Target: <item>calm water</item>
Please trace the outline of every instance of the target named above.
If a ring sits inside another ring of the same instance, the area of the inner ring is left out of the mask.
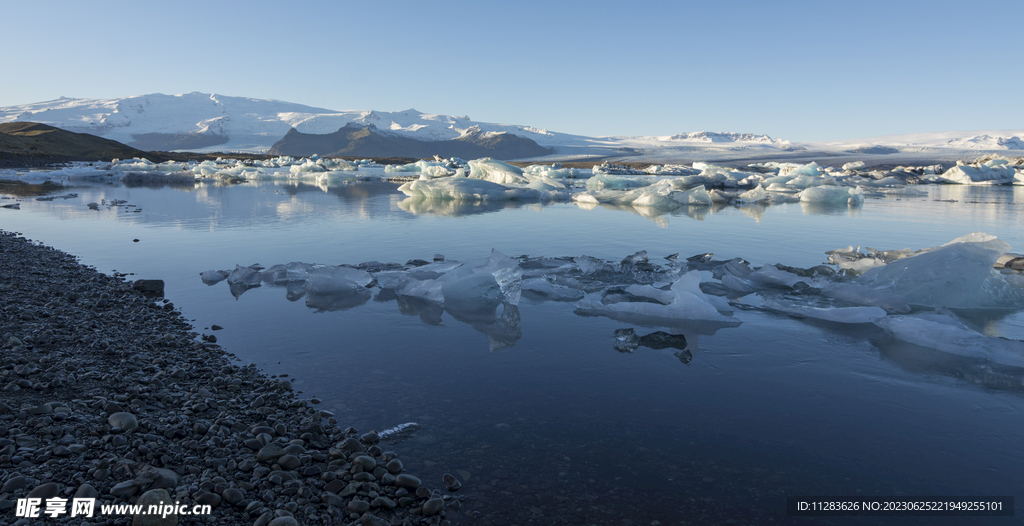
[[[626,208],[508,203],[486,205],[409,201],[389,183],[359,183],[327,188],[306,184],[264,182],[225,187],[208,184],[182,190],[90,185],[57,190],[80,197],[41,202],[22,196],[20,211],[0,209],[0,227],[81,256],[81,261],[100,269],[166,280],[166,294],[201,331],[214,323],[226,328],[215,334],[228,350],[274,374],[289,374],[305,396],[317,396],[344,426],[380,430],[411,421],[423,426],[409,439],[393,447],[430,486],[441,487],[441,473],[452,472],[463,480],[466,506],[450,515],[475,524],[615,524],[786,523],[786,495],[1013,495],[1024,504],[1024,372],[893,343],[872,326],[847,327],[737,310],[741,326],[688,337],[689,365],[671,348],[616,352],[614,330],[633,326],[641,335],[657,330],[573,313],[572,303],[521,301],[517,322],[481,319],[423,310],[379,295],[357,305],[326,305],[291,299],[285,287],[262,286],[234,298],[225,282],[209,287],[198,278],[201,271],[253,264],[399,262],[442,254],[451,261],[486,257],[492,248],[513,256],[592,256],[612,260],[646,249],[654,262],[670,254],[715,253],[715,259],[742,257],[756,266],[772,262],[805,267],[825,262],[825,251],[852,244],[885,249],[931,247],[976,230],[994,234],[1024,252],[1024,187],[918,187],[867,200],[861,208],[831,208],[792,204],[744,208],[727,207],[657,215]],[[971,321],[991,335],[1024,339],[1024,317],[1018,312],[973,317]],[[905,523],[913,520],[853,518],[829,523]],[[134,205],[89,210],[85,204],[105,199]],[[983,518],[977,524],[1012,524],[1018,518]],[[24,193],[25,187],[4,183],[0,194]]]

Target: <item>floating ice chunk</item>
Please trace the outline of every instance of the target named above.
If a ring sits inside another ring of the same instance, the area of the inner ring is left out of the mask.
[[[740,194],[737,199],[742,202],[757,202],[767,200],[769,196],[766,190],[759,184],[757,187]]]
[[[574,258],[574,261],[584,275],[590,275],[602,272],[610,272],[615,270],[607,262],[590,256],[581,256]]]
[[[523,175],[523,171],[518,167],[499,161],[489,158],[480,159],[467,162],[471,170],[468,177],[474,179],[484,180],[503,185],[524,184],[528,184],[529,180]]]
[[[227,278],[227,282],[231,285],[237,284],[252,287],[259,286],[262,280],[257,266],[242,267],[237,264],[235,269],[231,271]]]
[[[974,308],[1012,308],[1024,305],[1024,291],[1007,283],[1003,276],[993,269],[994,262],[1011,248],[1008,244],[987,234],[975,233],[955,240],[949,243],[868,271],[857,279],[858,283],[877,289],[889,290],[904,297],[910,305],[969,309]]]
[[[789,163],[780,166],[779,175],[791,175],[815,177],[819,177],[824,174],[822,168],[815,162],[802,165]]]
[[[720,314],[699,288],[700,276],[696,271],[684,274],[672,286],[671,291],[674,296],[669,304],[645,302],[623,302],[604,304],[596,300],[584,299],[576,304],[576,311],[581,314],[606,316],[618,320],[644,325],[665,326],[671,327],[687,321],[707,321],[732,326],[740,325],[740,321]]]
[[[565,286],[551,283],[546,279],[539,277],[522,280],[521,289],[523,293],[532,293],[533,295],[542,296],[546,299],[554,301],[576,301],[582,299],[584,295],[583,291]]]
[[[1013,167],[1005,164],[989,161],[988,163],[973,165],[957,165],[941,174],[929,178],[930,181],[970,185],[990,185],[1009,184],[1013,182],[1017,174]]]
[[[927,316],[913,315],[891,316],[879,319],[875,323],[895,339],[916,345],[956,355],[987,360],[997,363],[1017,367],[1024,367],[1024,342],[985,336],[969,329],[950,315],[932,314]]]
[[[467,275],[441,283],[441,291],[446,308],[469,312],[492,313],[503,298],[503,294],[495,277],[489,273],[483,272],[474,272]]]
[[[492,249],[492,253],[486,264],[474,270],[478,272],[487,273],[493,276],[499,286],[500,290],[503,295],[503,300],[508,303],[514,305],[518,304],[521,294],[521,284],[522,270],[517,261],[501,253],[496,250]]]
[[[457,177],[450,177],[441,179],[423,180],[418,180],[406,183],[399,187],[400,191],[411,197],[431,199],[482,200],[503,200],[534,199],[540,196],[539,191],[528,188],[510,188],[504,185],[485,180]]]
[[[677,194],[673,195],[673,199],[677,202],[684,205],[710,206],[714,203],[710,195],[704,186],[698,186],[688,190],[684,191]]]
[[[402,271],[379,271],[374,276],[379,287],[384,290],[393,290],[401,287],[412,280],[408,272]]]
[[[409,277],[420,280],[429,279],[435,279],[463,265],[460,261],[447,260],[445,261],[438,261],[417,267],[406,271]]]
[[[650,285],[630,285],[624,290],[628,293],[637,296],[652,299],[664,305],[672,303],[677,298],[677,293],[670,290],[664,290],[656,288]]]
[[[428,171],[433,167],[439,167],[444,168],[447,172],[448,163],[445,162],[421,160],[413,163],[402,165],[385,165],[385,172],[414,172],[412,173]]]
[[[847,171],[853,171],[862,170],[866,168],[866,164],[862,161],[857,161],[853,162],[846,163],[842,166],[842,170]]]
[[[318,293],[333,293],[363,290],[374,279],[369,273],[363,270],[347,267],[324,265],[314,265],[309,270],[305,282],[307,291]]]
[[[307,279],[309,270],[313,268],[314,265],[298,262],[292,262],[285,265],[278,264],[267,269],[261,273],[262,280],[269,283],[280,284],[284,283],[305,281]]]
[[[763,265],[760,269],[751,272],[746,278],[757,285],[767,287],[790,288],[796,287],[798,283],[803,283],[808,286],[808,280],[793,273],[781,270],[774,265]]]
[[[588,179],[586,183],[587,188],[593,190],[607,189],[616,190],[625,190],[647,186],[655,182],[657,179],[647,176],[627,176],[610,174],[601,172],[597,172],[595,175]]]
[[[879,307],[854,307],[832,308],[819,308],[801,305],[797,305],[786,302],[769,299],[765,299],[762,303],[763,308],[806,317],[839,323],[855,324],[864,323],[872,323],[887,316],[887,312]]]
[[[560,166],[538,165],[530,165],[523,169],[523,173],[528,177],[534,176],[541,177],[547,177],[552,179],[575,178],[586,178],[592,175],[591,171],[569,168],[561,168]]]
[[[668,175],[689,176],[697,175],[701,173],[701,169],[692,168],[681,165],[652,165],[644,169],[645,172],[651,175],[655,175],[664,176]]]
[[[440,303],[444,301],[442,290],[443,283],[434,279],[428,279],[426,280],[410,280],[396,289],[396,293],[400,296],[405,296],[423,299],[427,301]]]
[[[422,168],[421,175],[431,178],[438,177],[443,177],[447,176],[454,175],[454,171],[450,170],[445,166],[433,165]]]
[[[863,192],[858,188],[851,188],[832,186],[818,186],[805,189],[798,194],[801,202],[857,205],[863,203]]]
[[[729,274],[725,274],[721,279],[723,286],[733,291],[746,294],[759,290],[759,287],[755,286],[751,281]]]
[[[327,171],[327,168],[323,166],[323,162],[317,162],[310,159],[306,159],[305,162],[299,165],[293,165],[289,168],[290,174],[305,174],[323,172]]]
[[[207,270],[199,274],[203,283],[209,285],[213,285],[229,277],[229,272],[218,270]]]
[[[887,290],[878,290],[855,283],[825,283],[821,288],[822,294],[831,298],[858,305],[880,307],[891,313],[907,313],[911,310],[904,297]]]
[[[750,275],[752,271],[749,267],[749,263],[741,258],[735,258],[717,266],[712,270],[712,276],[716,279],[721,279],[726,275],[731,275],[739,277],[746,277]]]
[[[316,183],[319,185],[329,185],[333,183],[341,183],[356,180],[357,175],[348,171],[333,170],[318,174],[316,177]]]

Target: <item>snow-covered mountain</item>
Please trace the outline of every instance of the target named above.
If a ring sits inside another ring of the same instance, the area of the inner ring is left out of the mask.
[[[553,149],[554,154],[537,160],[579,160],[608,157],[640,161],[763,159],[803,158],[826,152],[831,156],[884,156],[887,163],[898,157],[965,158],[978,154],[994,152],[1012,153],[1024,151],[1024,130],[932,133],[880,137],[851,141],[800,143],[750,133],[694,132],[665,136],[632,136],[590,137],[556,132],[528,126],[477,122],[465,117],[423,113],[412,109],[395,112],[327,109],[280,101],[228,96],[195,92],[176,95],[153,94],[114,99],[62,99],[0,108],[0,123],[18,121],[40,122],[72,131],[89,133],[148,150],[173,149],[200,151],[266,151],[292,128],[307,134],[332,134],[350,123],[375,126],[378,132],[425,141],[453,140],[468,134],[512,133]]]

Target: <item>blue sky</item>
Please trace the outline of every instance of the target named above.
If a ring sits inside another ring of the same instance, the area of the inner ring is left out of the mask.
[[[151,93],[205,92],[282,100],[326,108],[394,111],[413,108],[430,113],[467,115],[478,121],[528,125],[584,135],[663,135],[699,130],[761,133],[796,141],[836,140],[921,131],[1024,129],[1024,105],[1019,98],[1024,81],[1024,46],[1018,22],[1024,18],[1024,3],[1018,0],[961,2],[869,1],[560,2],[276,1],[233,2],[8,2],[4,7],[4,52],[0,54],[0,107],[59,98],[113,98]]]

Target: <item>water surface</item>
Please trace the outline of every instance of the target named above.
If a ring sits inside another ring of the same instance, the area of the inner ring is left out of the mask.
[[[422,426],[409,440],[392,446],[430,486],[441,487],[441,473],[454,472],[463,481],[466,507],[449,515],[486,524],[664,524],[785,522],[785,495],[1024,495],[1023,371],[895,343],[873,326],[841,326],[750,311],[736,311],[742,325],[708,334],[687,334],[687,350],[640,348],[630,354],[615,351],[614,330],[632,327],[642,335],[658,329],[573,314],[572,303],[522,301],[507,317],[475,319],[420,308],[378,293],[357,305],[310,304],[281,287],[264,285],[234,297],[225,284],[203,285],[198,272],[250,264],[399,262],[441,254],[457,261],[488,257],[492,248],[512,256],[591,256],[615,261],[642,249],[652,258],[713,252],[716,259],[743,258],[758,266],[768,263],[807,267],[825,262],[825,251],[850,245],[887,249],[933,247],[970,232],[987,231],[1024,252],[1024,187],[917,187],[866,200],[862,207],[822,207],[803,204],[685,209],[670,213],[604,206],[588,209],[565,203],[466,203],[408,200],[389,183],[355,183],[332,187],[290,182],[261,182],[230,186],[203,184],[186,188],[136,188],[98,184],[63,188],[79,197],[41,201],[21,196],[21,210],[0,210],[0,226],[69,252],[98,269],[166,280],[166,294],[204,334],[213,323],[225,327],[215,335],[228,350],[274,374],[288,374],[305,396],[315,396],[346,426],[379,430],[410,421]],[[990,335],[1024,339],[1024,319],[1019,312],[979,313],[971,321]],[[894,519],[852,518],[831,522],[893,524]],[[24,188],[6,183],[3,195],[24,194]],[[977,524],[1011,523],[1015,518],[984,518]],[[90,211],[87,203],[127,202]]]

